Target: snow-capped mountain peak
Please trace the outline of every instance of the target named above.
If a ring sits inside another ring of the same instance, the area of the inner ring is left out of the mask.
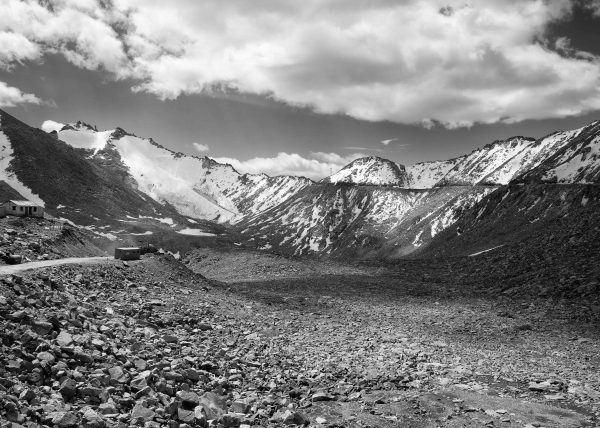
[[[325,183],[332,183],[337,184],[341,183],[363,185],[406,186],[407,182],[406,172],[404,166],[397,164],[393,161],[376,156],[370,156],[356,159],[336,173],[322,180]]]
[[[224,222],[237,222],[243,215],[255,213],[272,205],[280,203],[296,191],[311,183],[308,179],[296,177],[271,178],[265,175],[246,177],[238,173],[231,165],[221,164],[207,157],[200,158],[173,151],[159,144],[150,138],[142,138],[119,127],[111,130],[99,131],[94,127],[81,122],[64,126],[58,133],[57,138],[74,147],[90,151],[89,158],[104,165],[108,162],[121,164],[134,180],[138,190],[160,203],[169,203],[181,214],[189,217],[213,220]]]

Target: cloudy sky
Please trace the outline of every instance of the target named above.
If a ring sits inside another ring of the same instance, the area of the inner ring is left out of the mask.
[[[573,128],[600,118],[600,0],[403,0],[172,0],[2,0],[0,19],[0,107],[33,126],[84,120],[106,130],[118,126],[179,151],[227,160],[242,171],[303,174],[318,179],[359,155],[380,155],[404,164],[457,156],[499,138],[520,135],[540,137],[554,130]]]

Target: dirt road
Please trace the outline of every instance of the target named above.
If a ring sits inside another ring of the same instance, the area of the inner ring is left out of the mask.
[[[86,264],[99,263],[115,259],[112,257],[81,257],[77,258],[73,257],[74,258],[67,258],[61,259],[40,261],[14,265],[0,266],[0,275],[12,274],[28,270],[70,264]]]

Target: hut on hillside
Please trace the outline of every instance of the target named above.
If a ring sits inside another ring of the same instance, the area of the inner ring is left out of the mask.
[[[44,207],[40,205],[30,201],[26,200],[8,200],[0,205],[0,216],[5,216],[9,215],[16,216],[21,216],[36,217],[43,218],[44,214]]]

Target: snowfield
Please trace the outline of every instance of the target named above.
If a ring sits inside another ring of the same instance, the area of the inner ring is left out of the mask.
[[[217,236],[216,234],[203,231],[199,229],[186,228],[178,231],[176,232],[179,234],[190,236]]]

